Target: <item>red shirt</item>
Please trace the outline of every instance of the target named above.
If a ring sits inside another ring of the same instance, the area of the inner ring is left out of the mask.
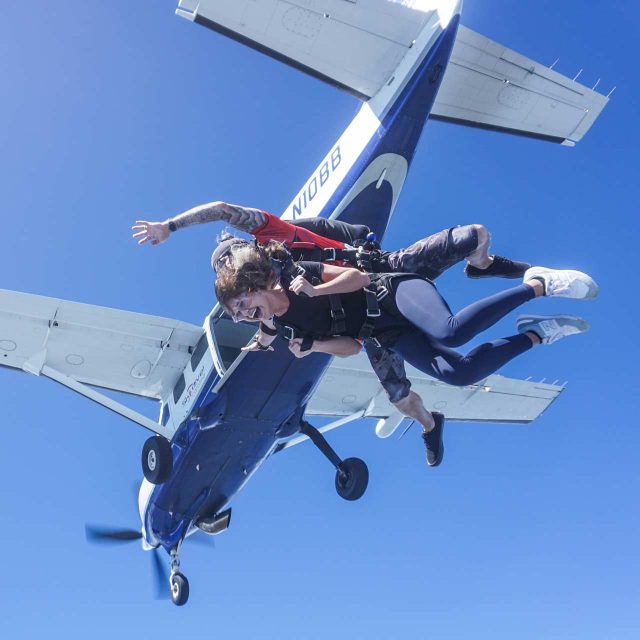
[[[313,232],[298,226],[294,225],[271,214],[263,212],[267,218],[266,222],[261,226],[253,231],[252,233],[261,244],[269,240],[275,240],[281,242],[290,247],[295,243],[298,247],[303,248],[303,244],[309,243],[310,247],[331,248],[336,248],[345,249],[344,243],[321,236]]]
[[[324,237],[304,228],[297,226],[268,213],[263,212],[267,219],[263,225],[251,232],[261,245],[269,240],[275,240],[283,243],[287,248],[293,249],[335,248],[344,249],[346,245],[342,242]],[[339,259],[338,261],[325,261],[329,264],[333,264],[339,266],[352,266]]]

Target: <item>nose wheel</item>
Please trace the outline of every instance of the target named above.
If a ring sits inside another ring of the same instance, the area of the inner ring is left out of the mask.
[[[180,563],[177,549],[171,552],[171,574],[169,579],[170,587],[170,594],[172,602],[177,606],[183,606],[188,601],[189,595],[189,583],[186,577],[179,571]]]

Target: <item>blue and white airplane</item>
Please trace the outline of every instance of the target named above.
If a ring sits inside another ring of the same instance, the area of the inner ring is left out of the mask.
[[[145,550],[165,549],[170,556],[171,573],[168,580],[174,604],[186,603],[190,586],[180,570],[179,552],[189,534],[219,534],[229,526],[232,500],[261,465],[274,454],[310,438],[336,467],[335,486],[341,497],[352,501],[364,493],[369,475],[365,464],[356,458],[340,459],[320,433],[362,417],[376,418],[378,434],[390,435],[404,418],[393,409],[361,356],[335,363],[320,353],[296,360],[282,340],[271,353],[240,352],[255,332],[251,325],[235,324],[216,306],[201,327],[173,320],[11,291],[0,291],[0,363],[59,383],[153,432],[142,452],[143,481],[139,493],[140,530],[132,531],[88,530],[93,538],[121,540],[140,539]],[[572,146],[583,137],[607,103],[607,98],[460,25],[462,0],[180,0],[176,14],[233,38],[349,92],[362,101],[360,111],[283,213],[285,219],[321,216],[368,224],[381,240],[397,202],[425,122],[429,118],[533,137]],[[495,375],[471,387],[453,389],[408,367],[409,377],[428,408],[444,411],[449,421],[462,420],[526,423],[535,419],[561,393],[561,386],[510,379]],[[157,423],[102,392],[102,388],[159,400],[161,413]],[[306,421],[311,415],[335,420],[318,431]]]

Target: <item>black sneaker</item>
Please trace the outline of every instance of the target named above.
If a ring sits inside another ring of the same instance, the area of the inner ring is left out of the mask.
[[[436,412],[431,412],[435,422],[434,428],[427,433],[423,432],[422,436],[426,446],[427,452],[427,464],[432,467],[438,466],[442,461],[444,452],[443,435],[443,430],[445,419],[443,414]]]
[[[523,277],[525,272],[530,268],[530,264],[522,262],[515,261],[496,255],[495,254],[493,261],[489,267],[483,269],[467,264],[464,270],[465,274],[470,278],[497,277],[515,279]]]

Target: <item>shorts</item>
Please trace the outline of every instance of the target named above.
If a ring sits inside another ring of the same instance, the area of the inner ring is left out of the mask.
[[[477,231],[473,225],[464,225],[441,231],[420,240],[406,248],[388,254],[387,259],[391,271],[396,272],[415,273],[433,280],[440,276],[443,272],[464,259],[477,249],[478,243],[478,236]]]
[[[408,396],[410,390],[411,384],[406,375],[403,358],[387,348],[380,347],[371,341],[365,341],[365,349],[371,365],[381,384],[389,397],[390,402],[396,403]]]

